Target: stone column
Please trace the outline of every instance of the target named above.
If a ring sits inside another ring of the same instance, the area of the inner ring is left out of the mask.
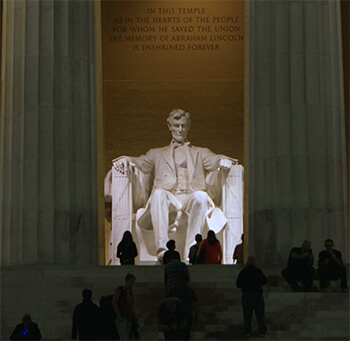
[[[346,256],[348,249],[347,188],[344,119],[344,110],[342,60],[339,1],[292,0],[294,1],[250,1],[250,15],[249,122],[249,214],[250,254],[255,254],[261,262],[285,262],[291,246],[300,246],[304,239],[310,239],[315,255],[323,248],[323,243],[326,238],[333,239],[336,247]]]
[[[93,264],[97,262],[97,210],[96,133],[94,42],[94,1],[42,0],[4,0],[2,79],[1,88],[1,171],[0,175],[1,193],[0,213],[1,235],[1,265],[38,264]]]

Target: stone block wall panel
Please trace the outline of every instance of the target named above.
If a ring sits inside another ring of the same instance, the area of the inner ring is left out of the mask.
[[[4,25],[5,33],[3,60],[6,72],[2,84],[2,117],[1,126],[2,140],[1,163],[3,167],[0,178],[2,191],[0,216],[1,232],[1,265],[13,265],[43,263],[50,264],[97,264],[97,184],[96,127],[95,86],[94,3],[90,1],[25,0],[21,1],[4,1]]]
[[[286,258],[291,247],[300,246],[304,239],[311,239],[313,249],[321,249],[325,239],[332,238],[347,260],[349,238],[348,229],[345,125],[342,59],[340,26],[340,1],[318,1],[308,0],[306,1],[251,1],[249,8],[250,39],[249,94],[249,226],[249,252],[265,263],[278,262]]]

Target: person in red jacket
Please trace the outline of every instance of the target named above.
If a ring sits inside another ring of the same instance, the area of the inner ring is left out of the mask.
[[[220,242],[216,237],[215,232],[211,230],[209,230],[207,236],[207,238],[202,241],[198,250],[197,257],[196,256],[197,262],[197,263],[204,264],[221,264],[223,256],[222,253],[222,248]]]
[[[125,278],[125,286],[120,286],[115,289],[115,293],[113,299],[113,307],[117,315],[116,323],[119,336],[121,340],[129,340],[132,329],[132,324],[138,324],[135,316],[133,295],[132,288],[135,282],[136,278],[132,273],[128,273]]]

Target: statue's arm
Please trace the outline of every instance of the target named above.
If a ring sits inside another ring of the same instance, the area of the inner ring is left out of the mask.
[[[125,156],[121,156],[117,158],[112,161],[113,167],[117,172],[123,174],[127,174],[129,178],[132,183],[132,189],[133,207],[135,211],[139,208],[144,206],[148,198],[151,186],[152,174],[153,166],[152,153],[150,150],[146,155],[142,155],[138,157]],[[105,183],[105,193],[109,193],[106,190],[106,180]],[[111,211],[111,207],[107,207],[107,211]],[[111,200],[111,193],[110,195],[110,202]]]
[[[201,148],[200,152],[202,156],[203,164],[204,168],[209,172],[220,169],[230,169],[232,165],[238,163],[238,160],[229,157],[221,154],[216,154],[207,148]]]
[[[147,174],[152,173],[154,166],[154,152],[152,149],[149,151],[144,155],[142,155],[138,157],[130,157],[131,160],[136,166],[138,168],[144,173]]]
[[[126,156],[121,156],[112,160],[113,167],[119,172],[123,173],[123,174],[128,171],[132,171],[133,168],[136,167],[144,173],[147,174],[151,173],[153,171],[154,163],[153,154],[154,154],[153,150],[148,151],[146,155],[142,155],[138,157]]]
[[[226,178],[232,165],[237,164],[239,160],[220,154],[216,154],[212,152],[208,149],[204,149],[202,154],[203,166],[209,173],[206,178],[207,189],[209,194],[217,206],[221,204],[222,194],[222,189],[223,179]]]

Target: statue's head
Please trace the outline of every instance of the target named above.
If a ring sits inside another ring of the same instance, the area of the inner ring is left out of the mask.
[[[171,111],[168,117],[167,121],[170,132],[171,131],[173,139],[178,143],[182,143],[186,141],[187,137],[188,130],[189,130],[191,125],[191,121],[190,114],[181,109],[176,109],[172,111]]]

